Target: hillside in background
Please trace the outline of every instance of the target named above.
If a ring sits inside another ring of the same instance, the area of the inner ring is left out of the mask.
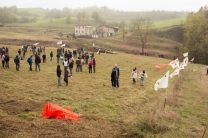
[[[91,47],[93,42],[94,41],[98,47],[131,53],[136,54],[141,54],[141,44],[138,40],[133,28],[134,21],[141,18],[147,20],[151,22],[151,32],[148,37],[148,41],[147,46],[145,50],[146,55],[160,57],[168,58],[172,59],[179,55],[179,50],[183,45],[183,30],[176,27],[180,25],[182,29],[183,24],[186,19],[188,12],[180,12],[160,11],[138,12],[130,12],[118,11],[110,9],[106,7],[99,8],[97,7],[91,7],[80,9],[73,9],[65,8],[61,10],[53,9],[29,8],[25,8],[10,7],[6,8],[0,8],[0,10],[4,12],[4,14],[0,14],[0,21],[2,24],[0,28],[1,35],[0,33],[1,44],[9,45],[12,44],[18,44],[20,45],[30,43],[30,44],[36,41],[40,41],[45,38],[43,45],[47,46],[51,46],[55,47],[56,41],[63,40],[67,42],[71,48],[82,47]],[[110,25],[114,26],[119,27],[119,33],[115,36],[111,38],[91,39],[86,39],[82,38],[75,40],[66,38],[66,35],[74,33],[74,26],[78,24],[91,25]],[[123,40],[123,31],[122,25],[125,25],[125,40]],[[61,37],[60,34],[64,34]],[[29,41],[32,39],[32,42]]]
[[[138,18],[143,18],[151,20],[154,24],[156,28],[164,27],[174,25],[182,24],[187,16],[188,12],[179,12],[159,11],[137,12],[129,12],[112,10],[106,7],[99,8],[97,7],[92,7],[80,9],[74,9],[74,10],[67,8],[62,9],[64,10],[51,9],[51,10],[47,9],[35,8],[25,8],[10,7],[6,8],[0,8],[1,13],[0,14],[0,23],[4,24],[13,23],[30,23],[32,27],[33,26],[40,27],[44,27],[48,26],[46,24],[50,25],[55,26],[60,27],[60,23],[61,25],[68,24],[75,24],[80,22],[84,20],[85,24],[104,23],[115,25],[119,25],[120,22],[124,21],[128,23],[129,24],[134,20]],[[99,19],[98,22],[94,20],[93,14],[97,13]],[[70,20],[67,24],[65,20],[67,18]]]

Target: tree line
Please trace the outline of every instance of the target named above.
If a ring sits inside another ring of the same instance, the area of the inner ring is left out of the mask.
[[[208,64],[208,6],[205,6],[201,8],[200,9],[198,12],[194,13],[190,13],[187,18],[185,25],[185,31],[184,38],[185,36],[184,46],[185,44],[184,50],[188,50],[189,52],[190,57],[194,57],[196,63],[204,64]]]

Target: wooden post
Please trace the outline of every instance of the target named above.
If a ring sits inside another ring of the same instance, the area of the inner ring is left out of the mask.
[[[204,138],[208,125],[205,127],[205,129],[203,133],[202,138]]]
[[[166,97],[164,103],[164,108],[163,108],[165,111],[166,101]]]

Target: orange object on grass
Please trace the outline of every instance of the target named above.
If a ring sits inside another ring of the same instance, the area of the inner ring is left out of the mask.
[[[49,102],[47,102],[43,107],[42,111],[42,115],[44,118],[48,118],[63,119],[75,120],[79,120],[80,119],[80,115],[75,113],[69,108],[65,109],[55,104],[53,104]]]
[[[157,64],[154,66],[156,70],[157,68],[158,70],[162,69],[166,69],[169,65],[170,64]]]

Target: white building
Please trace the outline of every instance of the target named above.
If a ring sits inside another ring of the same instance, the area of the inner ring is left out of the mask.
[[[118,32],[118,28],[106,26],[102,26],[98,27],[97,28],[93,26],[82,25],[78,25],[76,26],[75,27],[75,36],[80,37],[82,36],[94,38],[103,37],[109,37],[114,35]]]
[[[100,26],[99,29],[99,36],[102,37],[110,37],[115,35],[117,31],[114,27],[104,26]]]
[[[75,26],[75,36],[82,36],[95,37],[95,36],[97,33],[96,27],[83,25],[77,25],[79,26]]]

